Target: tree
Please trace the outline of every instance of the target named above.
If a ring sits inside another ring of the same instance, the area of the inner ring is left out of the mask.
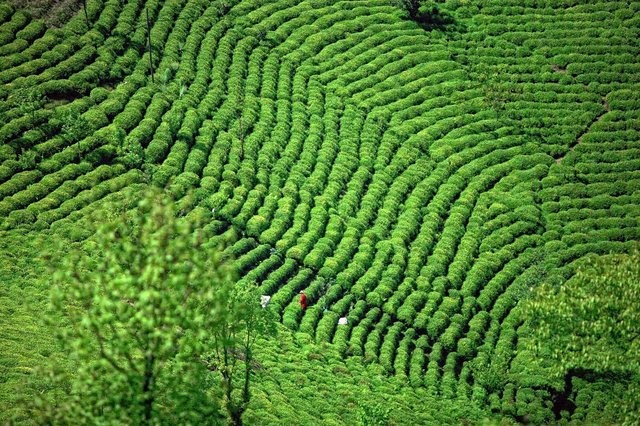
[[[640,411],[640,400],[637,393],[629,391],[640,387],[640,265],[640,253],[629,255],[613,255],[590,259],[565,283],[558,289],[546,284],[537,289],[534,297],[525,303],[523,312],[527,327],[533,334],[523,347],[536,357],[527,359],[530,376],[546,377],[548,384],[565,393],[564,398],[570,398],[572,377],[578,377],[584,380],[610,383],[611,389],[610,398],[615,407],[611,410],[620,418],[615,421],[636,420]],[[619,389],[621,384],[626,390],[621,397],[619,390],[615,396],[613,392],[614,388]]]
[[[419,16],[420,2],[421,4],[420,0],[401,0],[402,4],[402,6],[406,9],[409,14],[409,18],[412,20],[417,20]]]
[[[549,356],[556,361],[557,371],[561,372],[570,368],[586,368],[599,371],[629,371],[640,372],[640,340],[640,306],[637,302],[640,298],[640,254],[614,256],[602,259],[592,259],[585,265],[557,291],[549,285],[542,286],[528,305],[528,317],[541,345],[545,343],[549,348]]]
[[[221,382],[222,400],[229,422],[234,425],[242,425],[242,416],[251,398],[250,390],[251,372],[259,366],[253,358],[253,350],[258,337],[275,334],[275,316],[270,308],[263,308],[260,304],[260,295],[256,292],[254,283],[243,285],[238,285],[227,300],[226,312],[231,313],[211,331],[207,346],[211,349],[204,358],[206,364],[210,371],[216,372]]]
[[[427,27],[442,26],[447,25],[452,23],[451,18],[447,15],[441,13],[439,5],[443,0],[400,0],[400,4],[408,13],[410,19],[422,25]]]
[[[140,168],[144,162],[144,151],[138,139],[123,135],[119,142],[120,142],[117,146],[117,150],[119,161],[128,168]]]
[[[207,235],[194,224],[177,220],[172,201],[155,189],[146,194],[135,209],[127,215],[102,226],[96,234],[81,247],[68,250],[55,277],[56,287],[53,293],[53,304],[56,313],[63,313],[70,326],[63,329],[62,337],[73,361],[72,373],[61,380],[68,380],[67,397],[55,407],[44,412],[46,422],[84,424],[214,424],[223,421],[220,405],[213,397],[211,377],[201,359],[209,339],[207,330],[217,330],[237,313],[227,311],[226,303],[233,291],[234,273],[229,263],[223,260],[220,250],[207,244]],[[59,315],[53,319],[60,323]]]

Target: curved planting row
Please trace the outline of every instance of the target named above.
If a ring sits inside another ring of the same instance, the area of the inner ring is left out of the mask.
[[[627,250],[638,237],[638,60],[636,2],[549,3],[547,7],[513,1],[447,2],[443,8],[462,25],[427,31],[403,17],[405,13],[385,0],[319,1],[89,0],[89,27],[80,14],[61,29],[47,29],[22,11],[0,4],[0,217],[4,228],[35,226],[68,232],[99,209],[99,199],[122,200],[148,182],[168,188],[186,220],[200,221],[224,242],[246,280],[272,296],[271,305],[285,325],[336,345],[343,355],[381,363],[383,369],[441,396],[469,399],[517,417],[538,390],[517,391],[508,378],[521,324],[514,307],[543,276],[568,278],[578,260],[588,254]],[[311,306],[302,311],[296,295],[304,289]],[[541,410],[539,421],[549,421],[549,411]],[[147,35],[147,12],[152,26]]]
[[[587,255],[629,251],[637,243],[640,228],[637,217],[638,172],[637,150],[640,139],[637,129],[638,46],[636,42],[638,27],[637,12],[640,6],[637,2],[573,2],[551,1],[544,7],[527,2],[496,2],[483,3],[481,10],[461,3],[452,4],[456,15],[472,17],[474,24],[459,45],[455,55],[482,84],[488,105],[496,109],[503,120],[515,120],[518,124],[518,134],[555,159],[546,171],[519,182],[518,186],[532,192],[534,208],[525,214],[539,218],[540,236],[533,250],[523,252],[513,282],[495,304],[514,305],[512,300],[502,302],[509,293],[515,301],[543,279],[559,283],[570,277],[579,261]],[[511,362],[516,354],[521,323],[516,312],[507,312],[500,322],[486,321],[483,342],[470,366],[472,370],[472,398],[502,413],[535,422],[546,423],[561,414],[548,390],[535,386],[537,379],[527,377],[520,369],[512,370]],[[590,389],[586,386],[571,397],[583,405],[568,414],[578,421],[585,421],[585,413],[600,409],[590,407]],[[499,232],[505,233],[514,226],[505,221]],[[473,45],[473,54],[467,49]]]

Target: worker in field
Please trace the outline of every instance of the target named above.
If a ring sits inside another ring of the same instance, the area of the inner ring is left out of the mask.
[[[299,302],[302,310],[304,310],[307,308],[308,304],[307,297],[304,291],[300,291],[300,298]]]

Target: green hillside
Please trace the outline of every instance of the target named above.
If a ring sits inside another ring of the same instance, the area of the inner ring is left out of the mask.
[[[51,360],[64,364],[66,357],[53,341],[54,330],[40,321],[49,296],[51,249],[61,240],[80,247],[103,221],[135,208],[137,196],[148,186],[161,186],[173,197],[181,220],[203,223],[213,242],[226,242],[245,283],[255,283],[281,321],[277,338],[263,341],[257,356],[266,367],[256,374],[256,390],[244,420],[250,424],[368,424],[366,418],[386,417],[390,425],[482,422],[632,424],[640,417],[638,323],[630,320],[622,330],[610,325],[600,343],[578,339],[559,353],[611,349],[617,358],[613,364],[577,357],[571,363],[558,354],[554,333],[589,335],[590,329],[561,328],[553,310],[555,297],[572,299],[572,288],[612,288],[624,278],[632,290],[640,278],[634,267],[640,230],[640,2],[557,0],[450,0],[438,3],[437,20],[410,20],[401,0],[88,0],[67,23],[58,27],[7,0],[0,2],[0,376],[0,422],[29,422],[25,402],[37,395],[60,398],[63,390],[51,386],[37,370]],[[625,314],[634,319],[640,304],[617,308],[626,299],[612,298],[611,307],[586,315],[589,298],[577,299],[573,316]],[[549,312],[550,332],[540,335],[537,313]],[[605,267],[575,271],[602,255]],[[310,308],[301,311],[297,296],[304,289]]]

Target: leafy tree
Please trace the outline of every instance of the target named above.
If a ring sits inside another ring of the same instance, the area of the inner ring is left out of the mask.
[[[120,139],[116,149],[118,156],[120,162],[129,168],[139,168],[143,165],[144,155],[144,151],[139,141],[133,138],[122,136]]]
[[[60,134],[62,138],[64,138],[67,143],[78,143],[83,138],[91,133],[91,123],[83,116],[76,113],[70,113],[56,118],[62,125]]]
[[[379,403],[373,404],[365,400],[360,405],[360,410],[358,414],[360,422],[363,426],[384,426],[389,424],[389,416],[392,409],[387,406]]]
[[[259,303],[260,297],[256,292],[254,284],[238,285],[227,300],[226,305],[226,311],[234,315],[228,315],[211,331],[207,346],[211,348],[204,359],[209,369],[217,373],[221,384],[222,400],[229,422],[234,425],[242,425],[242,416],[251,398],[250,389],[251,371],[260,366],[253,358],[253,350],[258,337],[275,334],[275,326],[276,320],[271,309],[263,309]]]
[[[530,366],[531,372],[543,372],[539,377],[547,377],[551,380],[549,384],[556,388],[570,387],[572,377],[622,384],[637,389],[640,383],[640,273],[640,253],[629,255],[615,255],[589,259],[570,279],[557,290],[548,284],[541,286],[536,292],[535,296],[524,305],[524,315],[533,334],[525,346],[531,353],[536,354],[535,359],[529,358],[529,362],[535,362],[538,366]],[[619,419],[636,419],[640,411],[640,398],[635,394],[627,392],[623,399],[614,402]]]
[[[410,19],[422,24],[439,24],[440,18],[439,1],[435,0],[400,0],[402,6],[408,13]]]
[[[207,236],[194,225],[176,219],[172,201],[157,191],[151,191],[140,202],[137,209],[124,217],[106,224],[82,247],[70,249],[55,276],[56,287],[52,298],[56,313],[63,312],[71,327],[65,327],[61,336],[71,355],[74,371],[62,380],[68,380],[67,397],[55,407],[42,411],[46,422],[84,424],[209,424],[222,422],[223,416],[212,388],[214,384],[200,356],[206,352],[209,330],[216,330],[230,323],[236,312],[228,311],[225,302],[232,294],[234,274],[228,262],[224,262],[218,249],[207,245]],[[231,345],[236,341],[228,340],[220,344]]]
[[[18,107],[21,113],[34,119],[41,108],[43,107],[45,100],[41,93],[37,89],[29,88],[23,88],[15,91],[10,98],[13,98],[18,103]]]
[[[640,255],[635,254],[631,256],[622,255],[609,258],[591,260],[557,291],[553,287],[546,285],[540,288],[535,298],[530,301],[528,316],[536,333],[539,345],[545,344],[550,347],[548,355],[557,362],[557,371],[561,372],[569,368],[581,367],[601,371],[624,371],[635,370],[640,363],[640,327],[640,306],[637,302],[640,298]]]

